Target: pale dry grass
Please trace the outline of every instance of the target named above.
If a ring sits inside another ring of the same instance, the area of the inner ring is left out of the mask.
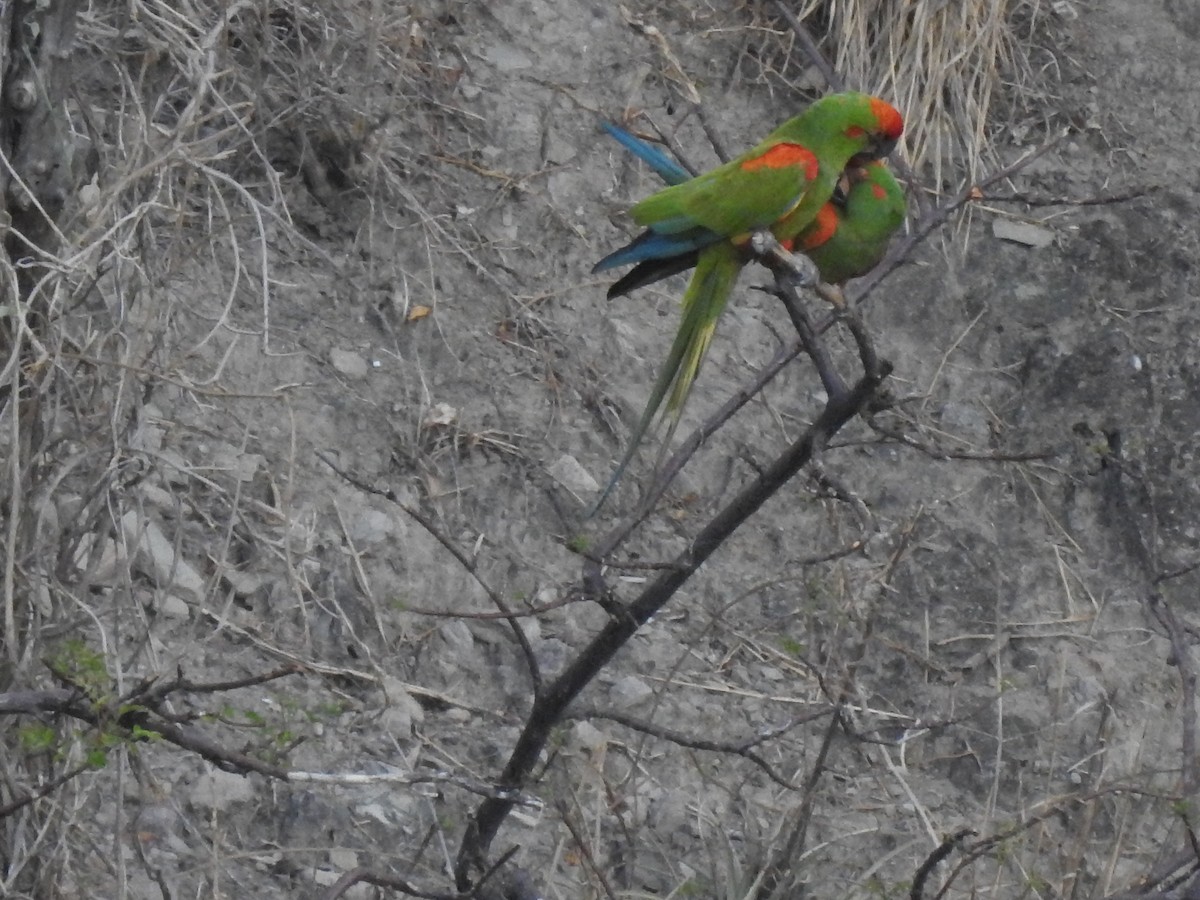
[[[935,189],[955,188],[965,180],[972,180],[997,159],[993,144],[1008,122],[997,120],[997,111],[1020,107],[1026,97],[1041,99],[1047,85],[1031,59],[1036,44],[1059,15],[1041,0],[810,0],[792,6],[795,15],[805,23],[847,87],[882,95],[895,103],[907,119],[903,150],[913,168]],[[823,87],[808,58],[772,2],[757,7],[752,23],[762,36],[774,35],[780,42],[773,53],[771,37],[764,37],[760,60],[766,77],[789,85]]]
[[[895,100],[906,116],[905,148],[916,167],[928,166],[936,187],[963,176],[975,178],[980,163],[993,158],[989,145],[994,105],[1006,85],[1017,89],[1032,79],[1026,45],[1012,25],[1018,15],[1037,17],[1040,0],[958,0],[948,3],[935,0],[858,0],[854,2],[828,4],[829,29],[835,65],[850,81]]]

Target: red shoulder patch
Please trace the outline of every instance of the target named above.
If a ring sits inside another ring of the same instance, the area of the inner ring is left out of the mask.
[[[871,187],[873,194],[876,200],[884,200],[888,194],[883,187],[877,184],[873,184]]]
[[[839,220],[837,211],[832,203],[826,203],[818,212],[814,220],[801,235],[799,239],[801,249],[810,250],[822,245],[831,239],[837,231]]]
[[[812,152],[801,145],[785,142],[774,145],[758,156],[746,160],[740,167],[743,171],[750,172],[765,168],[778,169],[798,167],[803,169],[805,180],[812,181],[817,177],[819,166],[818,160]]]

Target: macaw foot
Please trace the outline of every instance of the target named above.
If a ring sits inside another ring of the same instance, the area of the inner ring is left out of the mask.
[[[789,278],[799,287],[812,288],[820,283],[819,273],[815,264],[806,256],[795,254],[789,251],[768,231],[754,231],[750,238],[750,248],[759,260],[773,269],[783,269]]]
[[[845,295],[841,286],[832,284],[822,283],[816,286],[816,290],[819,296],[834,307],[837,311],[844,311],[846,308],[846,302]]]

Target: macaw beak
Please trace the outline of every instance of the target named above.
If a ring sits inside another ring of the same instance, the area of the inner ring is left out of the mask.
[[[895,149],[899,139],[892,138],[879,141],[877,145],[877,150],[876,159],[882,159],[888,157]]]
[[[863,166],[875,160],[887,158],[897,145],[897,139],[878,139],[872,141],[869,146],[850,160],[849,166]]]

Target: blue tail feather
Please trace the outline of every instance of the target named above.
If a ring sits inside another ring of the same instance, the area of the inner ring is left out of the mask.
[[[628,265],[685,257],[690,260],[685,264],[665,267],[657,277],[645,278],[650,271],[660,271],[657,267],[643,271],[630,280],[623,279],[617,285],[625,285],[618,293],[625,293],[633,287],[647,284],[692,266],[697,251],[724,239],[710,230],[692,225],[686,218],[659,222],[638,236],[634,241],[603,258],[591,270],[596,273]],[[664,152],[611,122],[601,120],[601,125],[609,135],[647,164],[670,186],[693,178],[688,171]]]
[[[654,259],[668,259],[692,253],[722,240],[720,236],[713,232],[702,228],[694,228],[689,231],[667,235],[659,234],[651,230],[645,231],[632,242],[601,259],[593,268],[593,273],[602,272],[615,268]]]
[[[669,185],[675,185],[691,179],[692,175],[682,166],[660,149],[644,141],[613,123],[603,120],[601,124],[608,134],[648,165]]]

